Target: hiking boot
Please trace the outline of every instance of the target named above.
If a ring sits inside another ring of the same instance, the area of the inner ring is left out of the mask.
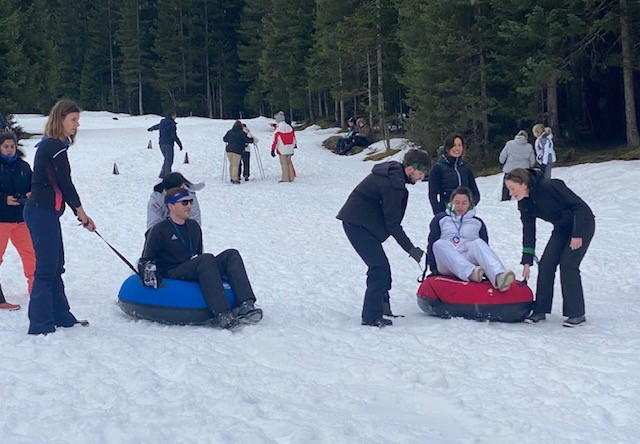
[[[472,272],[468,277],[469,281],[476,282],[481,282],[484,275],[484,270],[481,266],[476,266]]]
[[[585,315],[581,315],[583,316],[571,317],[567,318],[563,323],[564,328],[565,327],[570,327],[570,328],[584,325],[586,323],[586,319]]]
[[[509,271],[498,274],[496,277],[496,286],[500,292],[504,292],[508,290],[511,286],[515,279],[515,275],[513,271]]]
[[[380,317],[368,322],[363,320],[361,324],[367,326],[372,326],[381,328],[387,326],[392,326],[393,324],[392,320],[384,318],[385,317]]]
[[[219,325],[222,329],[226,329],[234,331],[242,327],[242,325],[230,310],[225,310],[219,313],[218,312],[216,319]]]
[[[244,177],[244,181],[249,181],[249,177]]]
[[[17,304],[12,304],[7,302],[3,302],[1,303],[0,304],[0,310],[4,310],[11,311],[19,310],[21,307],[21,306]]]
[[[531,314],[527,316],[524,320],[524,322],[530,324],[537,323],[546,319],[546,314],[544,313],[531,313]]]
[[[237,312],[236,316],[239,321],[244,324],[255,324],[259,322],[263,316],[263,312],[261,308],[255,308],[254,301],[250,300],[245,300],[240,306]]]

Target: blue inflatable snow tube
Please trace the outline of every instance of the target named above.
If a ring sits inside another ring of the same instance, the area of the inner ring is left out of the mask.
[[[138,275],[131,275],[121,286],[118,296],[118,304],[124,312],[136,318],[171,324],[190,325],[197,325],[211,322],[213,315],[205,301],[198,282],[168,279],[163,279],[160,288],[156,289],[144,286]],[[226,295],[231,307],[236,307],[235,297],[227,279],[223,275],[223,283]]]

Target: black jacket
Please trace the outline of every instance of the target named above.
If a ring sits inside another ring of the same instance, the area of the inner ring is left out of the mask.
[[[75,214],[77,208],[81,206],[80,199],[71,179],[71,171],[67,153],[68,144],[57,139],[44,137],[42,141],[38,143],[34,161],[31,190],[32,193],[27,205],[64,212],[64,201],[70,206]]]
[[[236,153],[242,155],[245,149],[246,144],[253,143],[253,139],[247,136],[241,126],[238,128],[234,125],[235,126],[224,135],[223,141],[227,143],[226,152]]]
[[[146,240],[142,260],[154,260],[158,271],[162,276],[168,270],[188,261],[195,255],[199,255],[203,253],[202,236],[202,232],[198,223],[190,219],[187,220],[184,225],[178,225],[174,223],[169,219],[165,219],[154,226],[149,232]]]
[[[0,156],[0,222],[4,222],[19,223],[24,221],[23,216],[24,205],[14,206],[7,204],[7,197],[10,196],[26,195],[31,189],[32,172],[28,163],[22,159],[23,153],[18,150],[18,158],[14,163],[9,163]]]
[[[382,243],[391,235],[405,251],[409,252],[414,246],[402,228],[401,223],[404,216],[408,200],[408,193],[406,186],[408,180],[401,163],[393,161],[378,164],[373,167],[372,171],[352,192],[336,218],[353,225],[363,227],[373,234]]]
[[[539,218],[553,224],[555,230],[566,233],[568,238],[575,237],[583,237],[594,218],[592,211],[589,206],[559,179],[545,179],[541,170],[528,169],[531,179],[529,186],[529,196],[518,202],[518,208],[521,214],[521,219],[523,226],[523,247],[522,264],[532,264],[535,253],[536,235],[536,219]]]
[[[177,135],[177,124],[171,116],[166,116],[168,117],[163,118],[159,123],[147,129],[149,131],[159,130],[159,144],[164,145],[169,145],[173,146],[174,142],[182,149],[183,147],[181,142]]]
[[[467,187],[472,191],[473,199],[473,206],[477,206],[480,200],[480,194],[473,173],[469,167],[459,158],[442,155],[434,165],[429,174],[429,199],[432,209],[434,215],[444,211],[452,193],[455,189],[462,186]]]

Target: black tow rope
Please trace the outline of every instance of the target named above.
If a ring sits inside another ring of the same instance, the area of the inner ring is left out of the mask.
[[[141,275],[129,261],[118,251],[108,242],[101,236],[97,230],[93,230],[116,254],[123,262],[127,264],[132,271],[141,279],[143,279]]]

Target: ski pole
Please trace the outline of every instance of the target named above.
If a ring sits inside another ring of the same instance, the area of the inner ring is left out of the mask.
[[[101,236],[97,230],[93,231],[112,249],[121,260],[127,264],[132,271],[142,279],[144,278],[141,275],[127,259],[108,242]]]

